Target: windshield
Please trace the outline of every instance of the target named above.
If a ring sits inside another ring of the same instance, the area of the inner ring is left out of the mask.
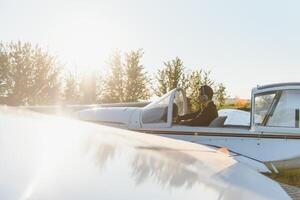
[[[168,106],[170,101],[171,94],[173,94],[173,91],[171,91],[169,92],[157,100],[145,107],[142,112],[142,122],[145,123],[166,123],[167,121]]]
[[[164,123],[164,124],[168,122],[170,126],[174,120],[175,122],[178,116],[178,115],[182,115],[186,114],[187,110],[187,106],[184,92],[181,88],[177,88],[172,90],[166,94],[144,108],[142,112],[142,121],[144,124],[147,123]]]

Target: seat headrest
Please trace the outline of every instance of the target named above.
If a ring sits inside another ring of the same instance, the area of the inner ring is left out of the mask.
[[[227,116],[222,116],[215,118],[209,125],[209,127],[223,127],[224,125],[224,123],[227,118]]]

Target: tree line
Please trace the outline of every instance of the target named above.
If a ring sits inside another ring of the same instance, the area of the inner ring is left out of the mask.
[[[57,58],[51,55],[38,46],[18,41],[19,42],[0,43],[0,103],[12,106],[23,105],[40,105],[63,104],[90,104],[109,103],[132,102],[147,100],[153,96],[160,96],[177,87],[180,87],[186,90],[192,110],[197,109],[198,103],[199,87],[204,84],[210,85],[215,90],[215,100],[220,107],[224,106],[226,95],[226,88],[223,84],[211,79],[210,72],[203,69],[189,71],[184,65],[183,61],[178,57],[163,63],[159,70],[153,75],[149,75],[141,61],[144,54],[143,49],[133,50],[122,54],[117,50],[112,56],[109,63],[109,71],[105,74],[96,71],[89,74],[77,74],[71,71],[66,72],[57,60]]]

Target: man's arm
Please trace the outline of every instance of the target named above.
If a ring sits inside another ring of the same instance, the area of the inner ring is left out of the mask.
[[[199,115],[195,117],[195,118],[180,122],[181,125],[196,126],[208,126],[210,122],[210,119],[208,115],[200,114]]]
[[[198,111],[190,113],[180,116],[178,116],[178,119],[181,120],[186,120],[195,118],[200,112]]]

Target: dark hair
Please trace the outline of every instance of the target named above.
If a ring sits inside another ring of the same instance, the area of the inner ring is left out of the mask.
[[[210,101],[212,98],[214,93],[211,87],[207,85],[204,85],[200,87],[200,94],[203,95],[207,95],[207,96],[209,99]]]

